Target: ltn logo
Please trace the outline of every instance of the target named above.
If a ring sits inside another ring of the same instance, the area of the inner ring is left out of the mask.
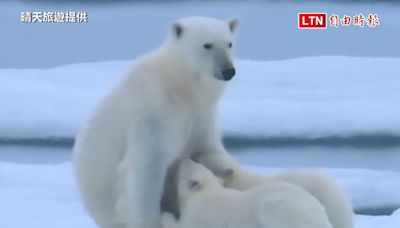
[[[326,29],[327,27],[327,14],[325,13],[299,13],[298,16],[298,28],[301,29]]]

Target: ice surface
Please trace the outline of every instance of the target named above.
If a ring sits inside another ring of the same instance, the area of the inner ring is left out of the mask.
[[[328,56],[266,62],[241,60],[237,62],[238,75],[227,84],[227,90],[221,101],[219,116],[221,128],[225,135],[256,137],[293,137],[308,138],[378,134],[400,135],[400,91],[398,86],[400,82],[400,59],[378,58],[361,58]],[[97,102],[115,85],[128,69],[130,63],[125,61],[86,63],[58,67],[44,70],[38,69],[25,70],[7,69],[0,69],[0,138],[24,138],[73,137]]]
[[[94,228],[94,225],[85,213],[80,202],[76,188],[70,163],[66,163],[55,165],[34,165],[18,164],[0,161],[0,227],[11,228],[45,228],[49,227],[68,228],[74,227],[75,228]],[[356,207],[368,205],[373,206],[391,203],[400,203],[400,196],[398,190],[400,187],[400,173],[362,170],[336,170],[330,169],[326,171],[336,178],[350,196],[353,204]],[[356,216],[356,228],[398,228],[400,225],[400,210],[398,210],[391,216]],[[250,167],[254,170],[270,173],[278,171],[273,169],[267,169],[260,167]]]
[[[400,209],[389,216],[357,216],[356,219],[356,228],[396,228],[400,227]]]

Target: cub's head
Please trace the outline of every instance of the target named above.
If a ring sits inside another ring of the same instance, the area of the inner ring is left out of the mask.
[[[186,159],[181,162],[178,173],[177,189],[178,195],[178,200],[180,204],[184,203],[187,199],[196,194],[202,192],[212,189],[219,188],[223,188],[222,184],[220,179],[215,176],[212,172],[202,165],[193,161],[189,159]]]
[[[182,19],[172,24],[172,43],[176,51],[178,51],[185,61],[185,64],[193,70],[202,74],[210,75],[211,76],[218,80],[227,81],[233,78],[236,72],[233,61],[234,57],[233,50],[235,45],[234,38],[234,34],[238,26],[238,19],[233,19],[226,21],[204,17],[191,17]]]

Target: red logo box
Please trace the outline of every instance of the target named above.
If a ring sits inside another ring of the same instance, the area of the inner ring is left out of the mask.
[[[298,28],[301,29],[326,29],[327,27],[327,14],[325,13],[299,13],[298,16]]]

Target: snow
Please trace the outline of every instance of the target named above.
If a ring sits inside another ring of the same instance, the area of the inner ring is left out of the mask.
[[[380,146],[378,147],[370,146],[360,147],[351,145],[349,146],[339,146],[335,145],[323,146],[318,146],[314,145],[308,146],[290,146],[280,145],[282,146],[255,147],[251,148],[247,147],[239,148],[232,147],[227,149],[235,158],[243,164],[247,165],[271,167],[292,168],[303,168],[307,167],[312,168],[324,167],[329,168],[354,168],[378,170],[396,171],[400,172],[400,146],[390,147],[385,148]],[[23,156],[29,157],[28,152]],[[15,151],[9,151],[10,154]]]
[[[77,227],[94,228],[94,225],[85,213],[80,202],[76,188],[70,163],[65,163],[54,165],[34,165],[18,164],[7,162],[0,162],[0,201],[0,227],[15,228],[32,228],[53,227],[64,228]],[[350,196],[352,202],[355,207],[366,206],[374,206],[389,203],[400,203],[400,193],[397,191],[400,187],[400,174],[392,172],[364,170],[346,170],[328,169],[327,172],[339,181],[339,182]],[[356,228],[398,228],[400,225],[400,209],[390,216],[356,216]],[[276,172],[277,170],[258,167],[249,167],[260,172]]]
[[[1,178],[0,187],[1,200],[0,209],[0,227],[9,228],[32,228],[55,227],[63,228],[64,227],[91,227],[95,227],[85,215],[76,190],[70,164],[52,165],[18,165],[11,163],[0,163],[0,180]]]
[[[0,100],[0,131],[0,138],[35,138],[58,137],[72,137],[76,132],[90,111],[102,96],[104,96],[122,75],[124,70],[130,65],[126,62],[103,62],[101,63],[80,64],[58,67],[45,70],[41,69],[27,70],[18,70],[6,69],[0,70],[0,89],[1,93]]]
[[[358,135],[371,135],[380,134],[400,136],[400,124],[400,91],[398,87],[400,80],[400,59],[380,58],[365,58],[325,56],[276,61],[248,61],[242,60],[237,62],[238,75],[228,84],[226,92],[221,101],[219,120],[224,135],[255,137],[288,137],[311,138],[337,136],[342,137]],[[53,137],[72,138],[97,103],[120,79],[129,68],[130,62],[124,61],[85,63],[46,69],[0,69],[0,138],[44,138]]]
[[[376,227],[383,228],[398,228],[400,225],[400,209],[399,209],[390,216],[357,216],[356,219],[356,228],[378,228]]]

